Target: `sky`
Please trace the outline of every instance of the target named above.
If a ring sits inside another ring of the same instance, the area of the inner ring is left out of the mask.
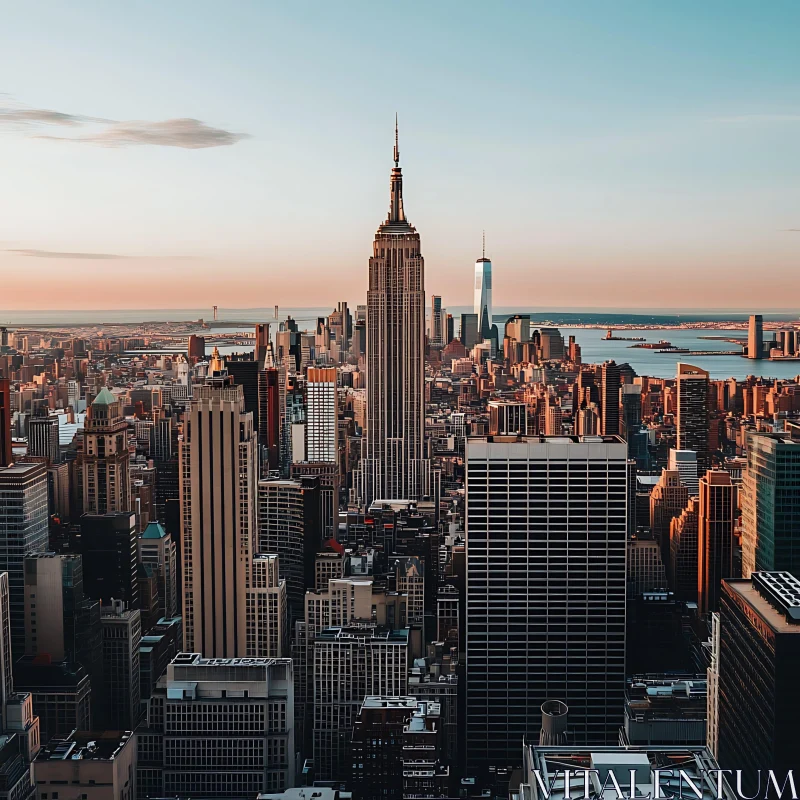
[[[372,238],[387,209],[395,112],[399,117],[406,214],[421,234],[428,294],[441,294],[444,306],[468,305],[483,229],[494,270],[494,304],[499,307],[800,309],[800,4],[794,0],[643,3],[461,2],[202,2],[47,2],[7,4],[0,34],[0,309],[69,309],[318,306],[364,302]]]

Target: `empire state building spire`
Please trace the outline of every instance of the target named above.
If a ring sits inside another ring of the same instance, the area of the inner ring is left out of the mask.
[[[387,223],[405,223],[406,219],[404,214],[402,192],[402,173],[399,163],[399,143],[398,120],[396,114],[394,157],[394,162],[395,166],[392,168],[390,180],[390,207]]]

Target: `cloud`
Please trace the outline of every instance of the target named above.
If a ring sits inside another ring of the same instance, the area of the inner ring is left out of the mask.
[[[786,122],[800,122],[800,114],[752,114],[750,115],[743,115],[715,118],[715,122],[730,124],[755,123]]]
[[[232,145],[250,136],[246,134],[236,133],[208,126],[196,119],[184,118],[167,120],[160,122],[134,121],[113,123],[97,133],[72,137],[39,135],[35,138],[65,141],[85,142],[110,147],[138,145],[155,145],[196,149]]]
[[[200,149],[233,145],[250,135],[212,127],[199,120],[191,118],[178,118],[159,121],[120,121],[50,110],[24,107],[12,102],[0,106],[0,130],[25,131],[29,137],[48,140],[80,142],[108,147],[121,147],[137,145],[146,145],[176,147],[187,149]],[[49,127],[79,131],[74,135],[57,135],[45,133]]]
[[[147,259],[168,259],[172,261],[179,260],[197,260],[199,256],[183,255],[168,256],[150,255],[130,255],[102,253],[55,251],[31,248],[7,248],[3,251],[20,256],[39,258],[66,259],[101,260],[136,259],[140,260]]]

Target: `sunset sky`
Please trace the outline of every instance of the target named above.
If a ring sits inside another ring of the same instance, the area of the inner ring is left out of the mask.
[[[406,212],[421,234],[428,293],[442,294],[445,307],[471,303],[472,264],[479,255],[483,228],[494,267],[494,302],[497,307],[800,308],[800,2],[767,2],[429,2],[80,2],[7,3],[0,28],[0,309],[239,307],[332,306],[337,300],[364,301],[372,236],[386,213],[395,111],[399,113]]]

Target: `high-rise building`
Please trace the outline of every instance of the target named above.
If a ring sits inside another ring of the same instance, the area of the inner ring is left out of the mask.
[[[158,682],[150,700],[148,723],[138,730],[138,757],[137,780],[141,797],[254,798],[266,791],[281,791],[293,785],[295,776],[294,707],[292,659],[254,658],[203,658],[200,654],[184,652],[177,655]]]
[[[270,342],[270,327],[269,323],[258,323],[255,327],[255,342],[254,359],[262,368],[266,357],[267,348]]]
[[[31,418],[28,422],[28,455],[46,458],[49,464],[57,464],[60,459],[59,432],[59,422],[56,416],[39,416]]]
[[[527,405],[523,402],[493,400],[488,402],[489,420],[489,435],[527,435],[528,431]]]
[[[601,383],[600,387],[601,435],[620,435],[620,390],[621,382],[620,367],[613,361],[603,362],[600,372]]]
[[[699,478],[698,473],[697,452],[690,450],[679,450],[670,448],[668,458],[668,469],[673,470],[678,472],[682,483],[686,486],[689,496],[696,496],[699,492]]]
[[[720,600],[720,640],[718,666],[718,757],[721,768],[742,770],[744,796],[752,796],[757,790],[758,770],[767,766],[782,778],[790,768],[797,767],[797,710],[800,706],[800,683],[797,679],[797,665],[800,661],[800,579],[787,572],[756,572],[747,580],[732,580],[723,582]]]
[[[446,323],[445,313],[442,307],[442,297],[437,295],[432,295],[431,304],[430,346],[434,347],[443,347],[447,342],[445,341],[446,333],[445,327]]]
[[[469,352],[480,340],[479,336],[478,319],[478,314],[465,313],[461,314],[460,331],[460,341]]]
[[[753,433],[747,434],[747,467],[743,474],[741,503],[742,507],[742,576],[746,578],[754,571],[788,571],[800,576],[800,493],[797,487],[800,480],[800,442],[784,434]]]
[[[12,652],[22,654],[25,650],[25,611],[24,560],[27,555],[44,552],[48,542],[48,493],[46,464],[41,463],[17,463],[4,468],[0,467],[0,573],[8,572]]]
[[[262,474],[279,469],[281,444],[280,446],[282,420],[285,408],[285,379],[282,368],[269,367],[262,370],[259,374],[259,416],[258,443],[262,454],[259,460],[262,466]],[[284,383],[282,388],[281,384],[282,379]]]
[[[748,335],[748,358],[753,359],[761,359],[764,353],[763,328],[763,316],[759,314],[749,316]]]
[[[650,526],[653,537],[660,544],[665,565],[671,564],[670,527],[673,518],[678,517],[687,505],[689,497],[687,488],[682,482],[678,471],[664,469],[658,481],[650,493],[649,499],[650,511]]]
[[[12,462],[11,421],[11,396],[10,383],[9,379],[0,375],[0,468],[10,466]]]
[[[514,764],[522,736],[538,736],[541,704],[551,697],[561,698],[570,706],[570,735],[578,742],[599,744],[616,741],[622,718],[625,684],[625,643],[627,447],[619,437],[511,437],[468,438],[466,453],[466,710],[467,759],[477,769]]]
[[[687,506],[676,516],[670,521],[670,538],[669,583],[677,599],[696,603],[698,591],[698,539],[699,517],[699,498],[690,496]]]
[[[139,592],[137,580],[138,559],[138,538],[135,513],[127,512],[102,514],[84,514],[81,518],[80,542],[76,546],[83,558],[84,589],[88,597],[109,604],[112,600],[121,600],[131,609],[139,607]]]
[[[406,218],[403,203],[403,182],[396,134],[393,166],[390,182],[390,206],[388,215],[377,231],[369,264],[367,360],[367,423],[364,455],[356,479],[356,494],[362,505],[368,507],[374,499],[417,499],[433,494],[431,466],[425,455],[424,426],[424,352],[425,330],[424,264],[420,249],[420,236]]]
[[[208,657],[228,658],[243,655],[246,644],[246,592],[250,580],[256,528],[256,438],[252,414],[245,413],[242,387],[231,385],[224,377],[194,388],[191,405],[185,415],[180,449],[181,530],[184,648]]]
[[[101,619],[103,636],[103,662],[105,685],[104,730],[134,730],[139,723],[142,710],[140,700],[140,647],[142,634],[140,610],[136,609],[124,609],[122,603],[115,601],[114,605],[103,606]]]
[[[336,462],[338,458],[338,413],[337,390],[337,368],[322,368],[310,367],[307,372],[306,389],[306,462]]]
[[[316,776],[323,780],[348,780],[351,774],[351,743],[354,722],[366,696],[374,695],[402,696],[407,694],[408,670],[410,665],[409,628],[392,630],[367,623],[359,626],[327,628],[318,634],[313,642],[314,710],[313,753]]]
[[[121,401],[103,386],[87,411],[85,420],[83,450],[81,457],[83,481],[83,511],[89,514],[101,514],[131,511],[129,466],[130,458],[127,440],[127,423],[124,418]]]
[[[4,732],[7,728],[7,712],[6,705],[14,692],[13,679],[13,659],[11,641],[11,623],[10,616],[9,583],[7,572],[0,572],[0,723]]]
[[[143,565],[150,565],[157,577],[159,596],[159,616],[163,618],[171,618],[179,615],[179,601],[177,589],[178,578],[177,557],[177,549],[172,537],[159,522],[150,522],[139,538],[139,550],[140,560]]]
[[[484,239],[482,257],[475,262],[474,303],[474,312],[477,316],[478,329],[480,340],[491,339],[493,325],[492,314],[493,310],[492,303],[492,265],[491,260],[485,257],[485,236]]]
[[[306,588],[314,586],[314,559],[322,544],[322,524],[321,520],[319,478],[315,476],[302,476],[299,481],[285,480],[259,481],[257,487],[258,509],[258,552],[278,555],[280,576],[286,580],[287,598],[291,620],[302,620],[304,613],[304,595]]]
[[[703,614],[714,612],[718,610],[722,581],[737,577],[734,566],[734,528],[737,515],[737,489],[732,483],[730,474],[722,470],[709,470],[699,483],[698,554],[697,599],[699,612]]]
[[[709,447],[709,411],[708,407],[709,373],[701,368],[679,363],[677,374],[677,406],[676,421],[678,450],[693,450],[697,455],[698,474],[711,467]]]

